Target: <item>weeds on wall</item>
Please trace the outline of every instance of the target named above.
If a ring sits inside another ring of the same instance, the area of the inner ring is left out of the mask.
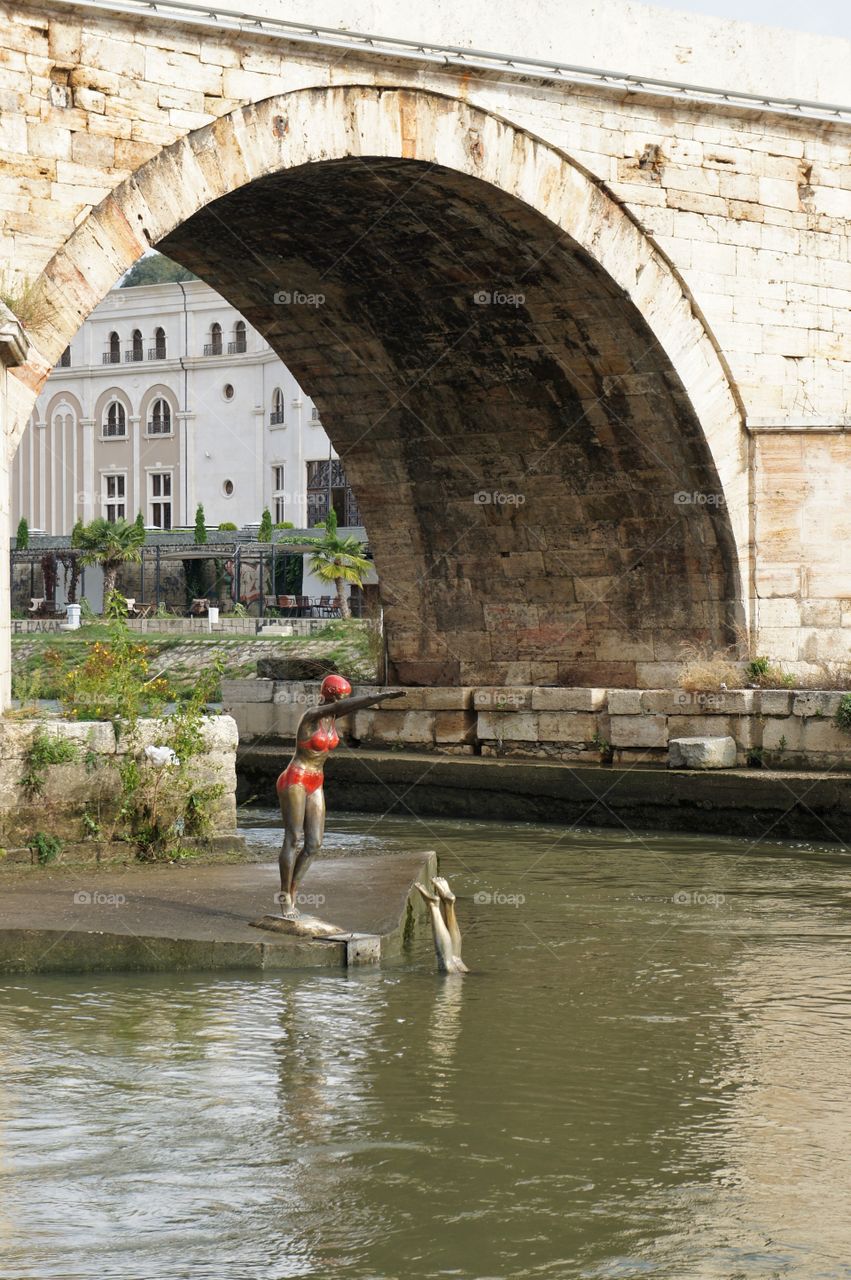
[[[149,861],[187,856],[186,839],[210,834],[214,806],[224,787],[203,780],[199,766],[205,750],[204,727],[208,706],[221,680],[222,662],[214,662],[198,677],[189,696],[168,709],[171,690],[164,671],[151,672],[147,647],[135,640],[120,609],[111,610],[108,639],[91,642],[82,663],[59,677],[59,700],[66,717],[77,720],[106,720],[112,723],[121,750],[112,756],[90,751],[81,757],[80,744],[38,728],[27,755],[22,787],[31,801],[46,793],[49,767],[61,763],[84,763],[88,771],[100,774],[96,797],[86,807],[81,820],[81,838],[108,844],[117,841],[132,843],[138,856]],[[38,862],[49,861],[40,846],[34,850]]]

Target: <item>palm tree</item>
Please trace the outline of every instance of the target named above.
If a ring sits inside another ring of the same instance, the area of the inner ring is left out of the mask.
[[[103,586],[105,604],[115,590],[118,571],[124,563],[138,563],[141,559],[141,547],[145,540],[144,528],[140,530],[137,524],[122,518],[111,522],[99,516],[79,530],[77,544],[83,552],[82,564],[100,564],[103,570],[104,579]]]
[[[344,538],[338,537],[336,513],[331,509],[324,523],[325,533],[322,539],[288,539],[302,544],[306,542],[314,548],[311,556],[310,571],[324,583],[333,584],[337,594],[335,603],[339,608],[341,618],[351,618],[349,604],[344,592],[346,582],[362,589],[364,579],[370,568],[370,562],[363,556],[364,546],[351,535]]]

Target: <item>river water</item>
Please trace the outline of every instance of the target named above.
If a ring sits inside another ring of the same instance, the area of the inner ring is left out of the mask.
[[[434,847],[458,894],[469,977],[440,977],[425,947],[408,967],[333,973],[11,978],[0,992],[0,1273],[2,1280],[262,1280],[312,1276],[340,1280],[649,1277],[678,1280],[850,1277],[851,1089],[851,863],[835,846],[748,843],[723,839],[334,815],[328,846],[346,851]],[[278,846],[271,815],[253,815],[251,841],[272,851]]]

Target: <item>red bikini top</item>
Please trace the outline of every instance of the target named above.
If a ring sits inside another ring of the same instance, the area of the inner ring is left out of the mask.
[[[332,721],[330,729],[326,730],[320,723],[311,737],[301,745],[311,750],[322,752],[333,750],[339,743],[340,739],[334,722]]]

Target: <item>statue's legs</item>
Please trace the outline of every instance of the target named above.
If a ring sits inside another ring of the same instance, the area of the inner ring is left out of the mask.
[[[279,859],[281,886],[281,914],[285,917],[291,918],[299,915],[295,903],[295,870],[298,860],[298,848],[305,826],[305,812],[308,799],[302,786],[295,784],[282,787],[279,792],[279,798],[284,829],[284,836]]]
[[[301,852],[297,858],[292,876],[292,893],[294,902],[298,884],[302,883],[311,861],[320,850],[324,836],[325,812],[324,789],[320,787],[307,797],[303,812],[304,844]]]

